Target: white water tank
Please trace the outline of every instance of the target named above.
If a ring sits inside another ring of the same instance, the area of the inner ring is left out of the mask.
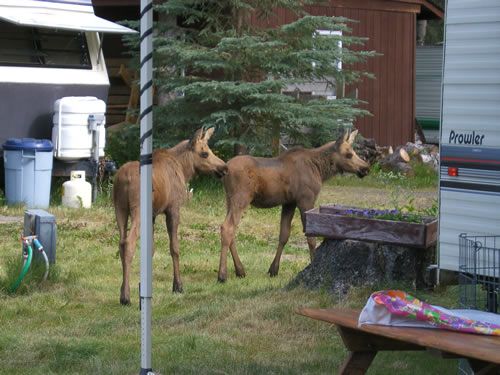
[[[90,183],[85,180],[85,171],[71,171],[71,175],[70,180],[63,183],[62,198],[62,205],[66,207],[77,208],[90,208],[91,204],[92,188]]]
[[[94,118],[100,119],[99,124],[99,157],[104,156],[105,136],[105,122],[104,117],[106,109],[105,102],[95,97],[64,97],[54,102],[54,109],[52,135],[52,140],[54,147],[54,157],[64,161],[71,161],[91,157],[93,145],[93,133],[90,128],[88,119],[90,115],[94,115]]]

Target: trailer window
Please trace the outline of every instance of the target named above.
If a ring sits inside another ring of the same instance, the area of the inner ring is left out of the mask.
[[[65,68],[92,69],[91,62],[85,35],[84,32],[77,32],[71,31],[17,26],[6,22],[0,22],[0,65],[7,66],[20,66]]]

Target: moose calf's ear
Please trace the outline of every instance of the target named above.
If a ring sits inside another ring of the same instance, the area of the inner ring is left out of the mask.
[[[336,144],[342,144],[342,143],[347,141],[349,133],[348,131],[344,130],[343,134],[336,140]]]
[[[357,129],[350,134],[348,139],[347,142],[352,145],[358,133],[358,130]]]
[[[212,127],[208,129],[205,133],[203,137],[203,140],[208,141],[211,137],[213,134],[215,130],[215,129],[216,128]]]
[[[194,135],[190,141],[190,145],[193,146],[203,138],[203,128],[201,128],[197,130]]]

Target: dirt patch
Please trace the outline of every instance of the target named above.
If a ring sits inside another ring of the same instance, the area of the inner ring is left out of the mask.
[[[4,216],[0,215],[0,224],[1,224],[19,223],[23,221],[23,219],[22,217],[12,216]]]

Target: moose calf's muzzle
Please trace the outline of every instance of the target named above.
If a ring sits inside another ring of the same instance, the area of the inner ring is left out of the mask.
[[[218,178],[222,178],[223,177],[227,174],[228,170],[228,168],[226,164],[225,164],[222,166],[217,168],[215,172],[215,173]]]
[[[366,174],[367,176],[370,170],[370,167],[362,167],[364,168],[360,168],[358,172],[356,173],[359,178],[362,178],[366,176]]]

